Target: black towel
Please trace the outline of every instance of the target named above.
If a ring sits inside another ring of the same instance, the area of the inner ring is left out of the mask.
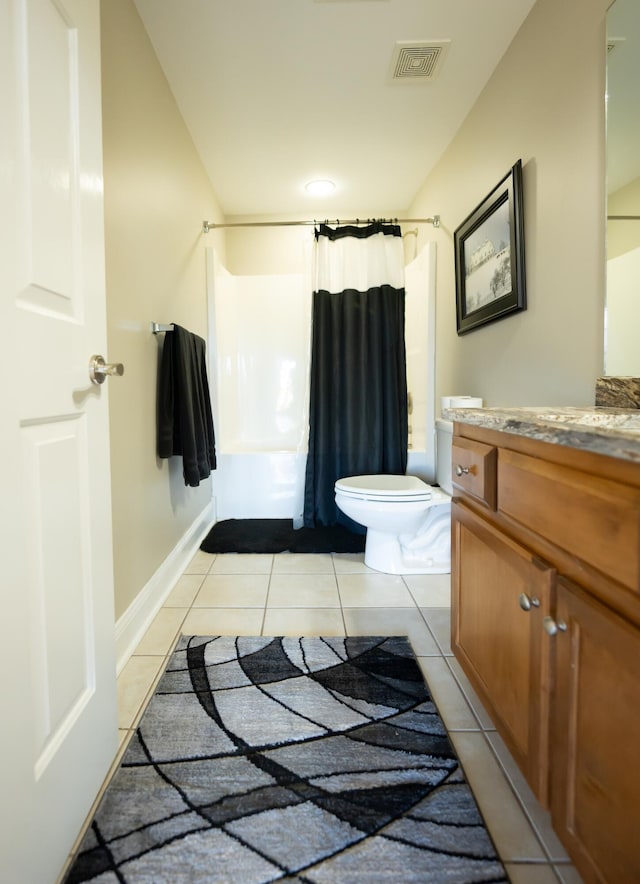
[[[206,344],[203,339],[174,323],[173,330],[165,333],[158,384],[158,454],[160,458],[167,458],[175,455],[182,456],[185,486],[198,486],[201,480],[207,478],[216,465],[214,429],[206,367]]]

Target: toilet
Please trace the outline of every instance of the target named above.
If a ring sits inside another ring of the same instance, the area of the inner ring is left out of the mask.
[[[335,484],[335,501],[339,509],[356,522],[367,528],[365,547],[365,564],[375,570],[392,574],[427,574],[450,573],[451,561],[450,543],[451,531],[451,468],[452,422],[443,420],[436,420],[437,454],[436,458],[438,486],[431,486],[415,476],[399,475],[366,475],[341,478]]]

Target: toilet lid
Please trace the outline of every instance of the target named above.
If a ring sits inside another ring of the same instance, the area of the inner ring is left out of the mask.
[[[335,491],[343,494],[361,499],[384,501],[417,501],[431,499],[431,488],[419,478],[413,476],[399,475],[381,475],[347,476],[338,480],[335,484]]]

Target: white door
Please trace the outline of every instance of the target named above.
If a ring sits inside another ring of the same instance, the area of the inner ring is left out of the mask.
[[[90,383],[87,363],[94,352],[106,356],[99,24],[99,0],[0,0],[0,455],[1,533],[0,746],[0,880],[17,884],[47,884],[56,880],[117,749],[117,732],[107,388]]]

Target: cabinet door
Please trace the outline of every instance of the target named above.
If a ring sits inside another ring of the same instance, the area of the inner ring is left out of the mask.
[[[552,703],[552,823],[587,882],[636,883],[640,880],[640,766],[637,761],[640,748],[640,631],[561,577],[558,583],[556,622],[563,629],[555,634],[556,682]]]
[[[541,803],[548,806],[548,749],[550,688],[549,679],[549,637],[543,629],[542,620],[549,613],[556,571],[456,501],[452,507],[453,533],[452,586],[452,647],[462,667],[485,705],[497,728]]]

